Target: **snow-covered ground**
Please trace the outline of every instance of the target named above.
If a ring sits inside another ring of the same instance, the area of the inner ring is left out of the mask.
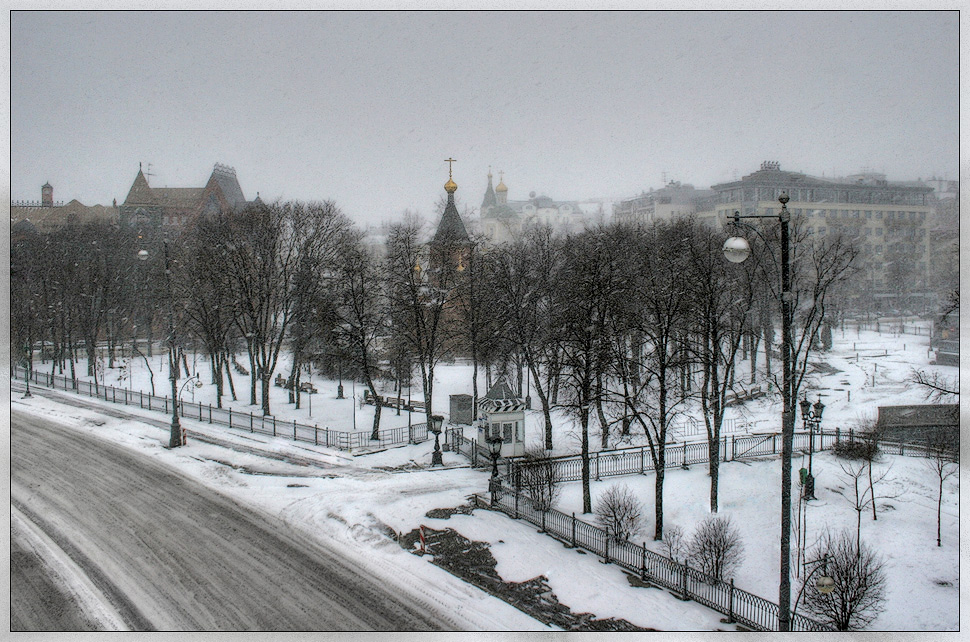
[[[404,533],[422,524],[434,528],[454,528],[470,539],[489,542],[501,576],[508,581],[521,581],[544,574],[557,597],[574,611],[627,619],[634,624],[664,630],[708,630],[731,627],[720,623],[721,615],[692,603],[680,602],[664,591],[630,587],[620,569],[569,549],[526,524],[483,510],[445,520],[425,518],[427,510],[461,505],[470,494],[487,490],[487,472],[471,470],[462,456],[444,452],[445,469],[429,470],[431,442],[355,456],[325,448],[184,420],[190,432],[189,447],[173,450],[162,448],[167,435],[158,427],[103,417],[36,396],[25,401],[13,394],[14,408],[43,414],[157,458],[259,510],[268,511],[314,537],[337,541],[365,566],[406,592],[409,574],[434,578],[443,588],[436,598],[481,630],[507,628],[523,630],[546,628],[525,616],[499,625],[489,618],[505,606],[418,557],[410,555],[378,533],[381,524]],[[862,538],[886,557],[889,581],[887,608],[871,628],[878,630],[955,630],[959,624],[958,479],[952,478],[945,486],[942,547],[936,547],[935,477],[920,459],[888,457],[875,468],[891,468],[884,486],[903,492],[898,498],[879,502],[878,522],[863,514]],[[824,428],[853,428],[861,418],[875,417],[877,406],[923,403],[923,393],[907,381],[914,366],[955,376],[957,368],[928,366],[928,336],[851,330],[835,333],[836,348],[823,359],[838,372],[813,375],[802,389],[813,399],[820,393],[826,405]],[[777,601],[779,464],[778,460],[723,464],[721,471],[721,513],[741,529],[747,555],[735,578],[736,586]],[[298,411],[288,404],[286,391],[273,387],[273,413],[278,419],[325,426],[338,430],[369,430],[373,408],[334,398],[337,383],[313,377],[319,392]],[[825,452],[814,459],[817,501],[808,506],[809,548],[821,530],[855,527],[855,511],[835,490],[845,484],[838,462]],[[709,478],[703,465],[668,472],[665,496],[665,523],[681,526],[687,533],[708,514]],[[437,370],[435,411],[447,415],[449,394],[471,392],[471,367],[445,364]],[[593,485],[593,500],[612,484],[627,484],[643,499],[647,519],[641,536],[652,549],[653,475],[610,479]],[[761,430],[772,430],[781,408],[777,400],[767,398],[748,403],[733,416]],[[263,450],[309,458],[328,466],[324,475],[306,477],[294,466],[258,454]],[[575,451],[572,424],[558,416],[556,430],[557,452]],[[560,501],[561,510],[580,512],[579,484],[566,486]],[[185,399],[215,403],[213,385],[186,388]],[[527,420],[527,443],[541,440],[541,413],[532,410]],[[164,358],[153,358],[156,391],[162,395],[167,384]],[[407,425],[407,414],[385,410],[382,428]],[[131,387],[148,391],[147,374],[136,360]],[[105,384],[128,387],[129,381],[118,381],[119,369],[106,369]],[[235,376],[237,395],[248,402],[248,377]],[[193,432],[209,435],[226,445],[213,445],[191,438]],[[195,361],[204,384],[208,384],[207,365],[200,357]],[[229,401],[235,410],[258,412],[258,407]],[[160,415],[127,407],[127,411],[158,419]],[[345,394],[351,395],[351,382],[344,381]],[[34,366],[49,372],[50,364]]]

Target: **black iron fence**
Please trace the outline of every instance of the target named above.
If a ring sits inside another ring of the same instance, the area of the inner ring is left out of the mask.
[[[608,531],[578,519],[575,514],[567,515],[553,509],[537,510],[530,498],[510,490],[495,493],[495,502],[475,494],[472,499],[477,507],[498,510],[516,519],[523,519],[570,546],[582,548],[602,557],[604,562],[616,564],[640,577],[642,581],[667,588],[683,599],[693,600],[726,615],[726,623],[736,623],[757,631],[778,631],[779,608],[777,604],[734,586],[733,579],[726,582],[703,573],[648,549],[645,543],[639,545],[610,535]],[[791,619],[791,631],[834,631],[831,627],[797,613]]]
[[[429,439],[426,423],[387,429],[378,432],[378,439],[371,439],[371,432],[346,432],[302,424],[295,420],[289,421],[250,412],[214,407],[210,404],[195,403],[178,399],[178,413],[182,417],[241,430],[291,439],[296,441],[349,451],[366,448],[370,449],[421,442]],[[90,397],[96,397],[105,401],[167,413],[172,413],[172,397],[154,395],[138,391],[104,385],[36,371],[31,372],[31,382],[36,385],[71,391]],[[26,380],[27,370],[16,365],[11,373],[15,379]]]

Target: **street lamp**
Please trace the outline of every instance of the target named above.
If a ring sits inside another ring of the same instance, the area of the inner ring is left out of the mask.
[[[815,585],[816,590],[821,594],[826,595],[834,591],[836,583],[833,577],[827,575],[827,564],[828,554],[824,554],[823,558],[804,563],[804,565],[814,564],[814,567],[806,578],[796,598],[795,604],[792,610],[792,617],[794,617],[800,599],[804,591],[805,587],[809,585],[809,581],[814,574],[821,568],[823,573],[817,579]]]
[[[169,447],[174,448],[184,445],[184,436],[182,432],[178,412],[178,360],[176,350],[176,332],[174,314],[174,306],[169,250],[167,241],[162,241],[164,254],[164,262],[166,285],[169,300],[168,321],[169,329],[167,341],[168,345],[170,379],[172,392],[173,410],[171,426]],[[142,249],[137,252],[138,260],[145,261],[149,258],[148,250]]]
[[[825,407],[820,398],[813,406],[805,397],[800,403],[801,412],[804,425],[808,428],[810,437],[809,452],[809,460],[808,473],[806,478],[804,494],[806,499],[816,499],[814,492],[814,478],[812,472],[812,461],[814,437],[814,430],[819,427],[822,419],[822,413]]]
[[[788,193],[783,191],[778,199],[782,207],[778,215],[742,215],[736,210],[732,218],[736,228],[741,227],[740,218],[766,219],[777,218],[781,226],[781,288],[783,377],[782,398],[782,436],[781,525],[781,539],[779,593],[779,631],[790,631],[790,562],[792,445],[794,429],[795,409],[794,381],[791,348],[791,306],[790,251],[789,228],[790,215],[787,209]],[[727,260],[733,263],[741,263],[750,255],[751,249],[746,239],[736,236],[728,238],[723,247],[723,251]],[[760,235],[756,228],[745,225]]]
[[[501,492],[502,486],[501,481],[499,477],[497,464],[503,441],[501,436],[497,434],[490,434],[485,438],[492,461],[492,473],[489,482],[489,487],[491,506],[496,506],[498,494]]]
[[[432,466],[443,466],[443,462],[439,439],[444,418],[440,415],[432,415],[431,417],[430,428],[435,436],[435,444],[432,456]]]

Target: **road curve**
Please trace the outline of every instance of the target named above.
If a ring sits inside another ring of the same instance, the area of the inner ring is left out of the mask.
[[[431,631],[448,629],[449,623],[411,602],[405,596],[387,592],[380,581],[362,574],[338,553],[293,535],[283,523],[247,510],[225,497],[147,458],[106,442],[34,416],[11,411],[11,503],[56,542],[88,576],[131,630],[205,630],[326,631],[359,630]]]

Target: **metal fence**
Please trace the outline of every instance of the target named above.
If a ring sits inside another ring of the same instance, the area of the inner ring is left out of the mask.
[[[552,509],[545,511],[536,509],[530,497],[509,490],[496,493],[494,505],[486,498],[475,494],[472,499],[477,507],[496,509],[516,519],[523,519],[570,546],[582,548],[602,557],[605,563],[614,563],[631,572],[638,574],[643,581],[667,588],[683,599],[693,600],[726,615],[728,623],[737,623],[758,631],[778,631],[779,608],[777,604],[734,586],[733,579],[727,582],[707,575],[698,570],[649,550],[644,543],[640,545],[612,536],[605,530],[576,518],[575,513],[568,515]],[[831,627],[796,613],[791,620],[791,631],[834,631]]]
[[[245,431],[287,438],[296,441],[349,451],[365,448],[369,449],[422,442],[428,439],[428,431],[425,423],[387,429],[378,432],[378,439],[371,439],[371,432],[346,432],[302,424],[295,421],[279,420],[275,417],[224,408],[214,407],[210,404],[194,403],[179,399],[179,416]],[[112,387],[52,374],[35,371],[31,373],[31,382],[37,385],[66,390],[114,403],[167,413],[172,413],[171,397],[154,395],[138,391]],[[11,374],[16,379],[25,380],[27,370],[16,365]]]
[[[589,456],[590,477],[597,481],[607,477],[649,473],[656,468],[649,446],[636,447],[592,452]],[[722,438],[719,443],[718,458],[723,462],[775,455],[781,452],[782,440],[780,434],[739,436],[731,435]],[[666,444],[664,468],[675,468],[709,463],[708,443],[703,441]],[[541,460],[541,465],[554,465],[556,478],[564,482],[582,480],[582,457],[578,455],[565,455]],[[463,436],[457,431],[453,431],[456,450],[470,458],[473,466],[490,464],[489,452],[474,441]],[[839,438],[840,431],[825,432],[817,431],[811,436],[812,448],[816,452],[832,448]],[[793,453],[807,453],[809,449],[810,433],[798,431],[793,438]],[[502,464],[513,475],[518,466],[536,465],[512,459]]]

